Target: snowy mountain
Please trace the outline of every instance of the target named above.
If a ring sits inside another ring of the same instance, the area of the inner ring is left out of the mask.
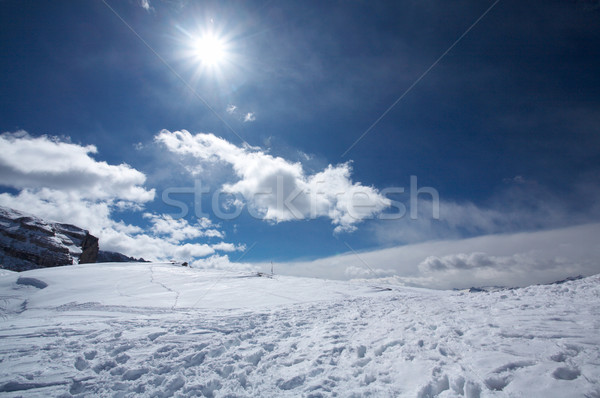
[[[92,263],[96,261],[98,250],[98,239],[85,230],[70,224],[50,223],[36,217],[8,208],[0,206],[0,264],[3,268],[16,271],[21,271],[44,267],[52,267],[70,264],[85,263]]]
[[[158,263],[112,263],[40,269],[18,273],[0,270],[0,396],[46,397],[51,396],[149,397],[188,396],[225,397],[270,396],[296,397],[349,396],[454,397],[597,397],[600,393],[600,275],[563,283],[489,292],[446,291],[280,276],[267,277],[252,273],[203,270]]]

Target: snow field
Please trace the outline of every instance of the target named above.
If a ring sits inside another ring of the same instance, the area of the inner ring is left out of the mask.
[[[538,397],[600,397],[600,276],[560,284],[484,293],[436,291],[415,288],[371,286],[340,282],[287,277],[261,278],[250,274],[180,268],[167,264],[96,264],[29,271],[21,274],[5,273],[0,279],[0,359],[0,396],[93,396],[122,397],[142,395],[152,397],[185,396],[228,397],[263,396],[318,396],[494,397],[515,396]],[[20,278],[29,278],[29,283],[16,283]]]

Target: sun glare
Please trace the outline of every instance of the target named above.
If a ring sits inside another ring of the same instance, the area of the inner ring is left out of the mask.
[[[202,64],[209,67],[217,67],[224,62],[226,55],[226,47],[223,40],[213,35],[206,35],[201,37],[195,42],[194,49],[197,56]]]

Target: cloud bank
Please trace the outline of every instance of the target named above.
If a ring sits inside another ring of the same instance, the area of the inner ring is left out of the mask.
[[[436,241],[357,253],[349,253],[310,261],[281,263],[275,265],[277,272],[282,274],[340,279],[369,279],[439,289],[462,288],[497,285],[508,286],[524,286],[537,283],[546,283],[577,275],[587,276],[600,273],[600,248],[597,244],[597,237],[600,233],[600,222],[570,227],[543,231],[488,235],[474,238]],[[262,264],[264,270],[270,264]]]

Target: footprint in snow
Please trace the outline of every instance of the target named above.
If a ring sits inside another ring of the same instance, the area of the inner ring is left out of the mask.
[[[291,390],[300,386],[304,383],[305,379],[305,376],[301,375],[303,376],[296,376],[286,381],[285,381],[281,379],[277,382],[277,385],[280,389],[285,390]]]
[[[513,379],[512,372],[518,369],[535,365],[535,361],[524,360],[522,361],[518,361],[510,362],[506,364],[495,369],[489,377],[485,379],[485,383],[487,387],[491,390],[498,391],[502,391]]]
[[[491,390],[498,391],[502,391],[512,380],[512,375],[494,375],[485,379],[485,383],[487,387]]]
[[[107,360],[107,361],[102,362],[94,366],[93,369],[96,373],[99,373],[103,371],[108,371],[116,367],[117,366],[116,362],[111,360]]]
[[[575,368],[562,367],[558,367],[552,374],[553,377],[558,380],[573,380],[580,376],[581,374],[580,370]]]
[[[89,367],[89,365],[87,361],[83,358],[81,357],[77,357],[76,362],[75,360],[74,366],[78,371],[82,371]]]
[[[130,358],[131,357],[126,354],[121,354],[115,358],[115,361],[120,364],[123,364],[127,362]]]
[[[555,354],[550,357],[550,359],[556,362],[565,362],[568,358],[577,356],[581,350],[581,348],[575,345],[567,345],[564,350]]]
[[[357,357],[360,358],[364,358],[367,349],[366,346],[362,345],[360,345],[357,349]]]
[[[389,348],[396,346],[403,346],[404,342],[400,340],[396,340],[387,343],[377,348],[374,352],[376,356],[380,356]]]
[[[69,392],[70,394],[75,395],[83,393],[85,390],[85,388],[82,382],[80,381],[73,381],[73,382],[70,387]]]
[[[524,360],[526,361],[520,361],[510,362],[494,370],[493,373],[497,373],[496,374],[505,372],[510,371],[516,370],[520,368],[527,367],[535,365],[535,361]]]

